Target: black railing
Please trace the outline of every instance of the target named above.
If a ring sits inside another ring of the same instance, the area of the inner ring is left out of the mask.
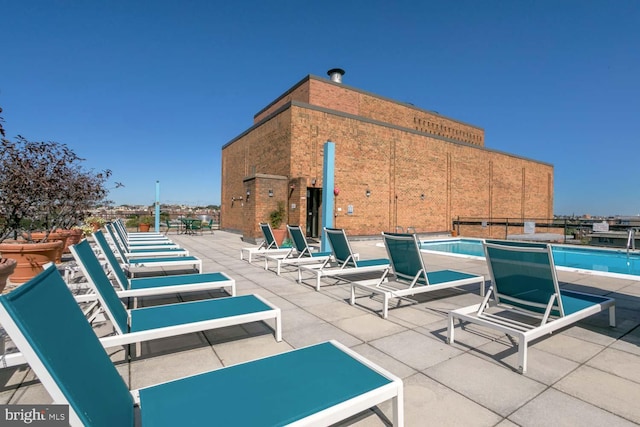
[[[594,230],[594,224],[600,224],[606,221],[609,232],[622,231],[626,232],[631,228],[640,228],[640,217],[638,224],[620,223],[615,220],[589,219],[563,218],[506,218],[459,217],[452,220],[452,229],[458,236],[500,238],[508,239],[512,235],[540,234],[540,229],[545,230],[541,233],[548,233],[547,240],[568,242],[583,242]]]

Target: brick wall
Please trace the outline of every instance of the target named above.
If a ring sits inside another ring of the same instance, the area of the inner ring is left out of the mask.
[[[297,101],[313,105],[388,123],[422,132],[476,145],[484,146],[484,129],[471,125],[428,111],[421,109],[354,88],[312,76],[308,76],[284,94],[278,98],[254,116],[254,123],[257,123],[291,101]]]
[[[284,176],[257,174],[257,175],[246,177],[243,181],[245,188],[249,189],[251,195],[246,199],[243,207],[241,228],[243,236],[251,242],[264,237],[259,227],[259,223],[264,222],[270,222],[270,213],[276,209],[279,201],[287,205],[288,189],[288,178]]]
[[[360,121],[298,106],[292,106],[292,176],[317,177],[317,186],[322,186],[322,148],[325,141],[330,140],[336,144],[335,184],[341,190],[336,199],[336,226],[345,228],[353,234],[373,234],[378,231],[395,229],[396,224],[405,227],[412,226],[421,232],[448,230],[454,216],[474,216],[551,217],[553,212],[553,166],[469,145],[457,144],[398,129]],[[353,206],[353,214],[347,214],[349,205]],[[366,189],[370,189],[370,197],[366,196]]]
[[[323,79],[311,79],[310,84],[309,104],[315,105],[340,111],[414,130],[480,146],[484,146],[484,130],[440,115],[436,113],[423,110],[410,105],[401,103]]]
[[[253,235],[259,233],[256,223],[263,221],[264,209],[249,207],[243,212],[244,203],[231,202],[232,196],[245,194],[246,178],[260,174],[277,175],[287,178],[287,206],[290,223],[306,226],[306,186],[310,187],[312,178],[316,180],[316,187],[322,187],[323,145],[327,140],[334,141],[336,149],[335,182],[341,193],[336,197],[335,226],[346,229],[351,235],[373,235],[385,230],[395,230],[395,226],[414,227],[419,232],[450,230],[453,217],[553,217],[553,166],[514,155],[484,149],[484,130],[466,124],[325,80],[309,77],[257,114],[255,126],[223,148],[222,227]],[[260,203],[265,189],[256,190],[255,203]],[[452,141],[467,138],[466,144]],[[417,128],[433,130],[429,134]],[[307,97],[310,104],[300,103]]]
[[[244,225],[245,219],[244,209],[246,189],[244,179],[258,174],[282,176],[286,177],[290,175],[290,142],[291,127],[290,112],[287,110],[263,123],[258,127],[243,135],[224,147],[222,151],[221,227],[225,229],[240,232],[251,230],[248,235],[261,235],[258,226],[259,222],[266,220],[259,209],[255,211],[255,224],[248,226]],[[264,189],[256,189],[254,201],[264,196]],[[237,200],[242,196],[244,200]]]
[[[297,101],[307,103],[309,103],[309,89],[310,91],[309,77],[307,77],[293,87],[264,108],[254,116],[254,124],[255,124],[268,117],[281,107],[292,101]]]

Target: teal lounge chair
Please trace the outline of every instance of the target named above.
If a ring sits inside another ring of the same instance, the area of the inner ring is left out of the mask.
[[[56,404],[69,404],[69,424],[73,426],[200,426],[213,424],[222,426],[275,425],[331,425],[387,401],[392,401],[394,426],[403,426],[403,388],[401,380],[336,342],[328,342],[139,389],[130,391],[113,364],[55,268],[49,268],[35,278],[8,294],[0,296],[0,321]],[[221,409],[212,411],[212,404]]]
[[[384,258],[374,259],[360,259],[358,255],[353,252],[350,245],[344,229],[325,228],[324,231],[326,233],[333,255],[332,259],[328,259],[318,265],[301,265],[298,269],[298,282],[303,283],[303,273],[310,273],[315,279],[315,284],[316,290],[320,291],[322,277],[331,277],[345,280],[349,276],[358,275],[364,273],[380,273],[381,277],[385,277],[390,265],[389,259]]]
[[[124,223],[120,218],[112,222],[112,224],[116,229],[118,233],[126,242],[139,241],[155,240],[156,241],[165,241],[169,240],[166,236],[159,232],[128,232]]]
[[[86,259],[80,266],[89,284],[95,292],[102,308],[112,322],[117,335],[112,337],[103,338],[102,342],[108,342],[112,345],[122,345],[193,332],[265,320],[274,320],[274,330],[277,342],[281,340],[281,319],[280,310],[257,295],[248,295],[218,298],[129,310],[125,309],[110,281],[97,259],[96,257]],[[156,294],[165,293],[156,289]]]
[[[171,239],[159,232],[157,233],[144,232],[136,233],[131,233],[127,231],[127,228],[121,220],[117,220],[115,221],[106,223],[112,226],[114,230],[122,240],[128,243],[145,243],[150,241],[154,241],[160,243],[171,243]]]
[[[155,238],[143,239],[145,238],[128,239],[121,230],[115,223],[108,223],[104,226],[110,238],[117,239],[124,248],[143,248],[160,249],[179,248],[180,246],[164,236],[164,238]]]
[[[492,241],[483,243],[492,283],[483,301],[479,304],[454,310],[449,313],[448,342],[454,344],[454,323],[456,319],[476,324],[508,334],[518,340],[518,372],[527,373],[527,347],[529,342],[572,324],[582,319],[609,308],[609,326],[615,326],[615,301],[611,298],[559,289],[551,246],[546,244],[503,242]]]
[[[236,285],[234,280],[224,273],[217,272],[197,274],[175,275],[151,277],[128,279],[124,271],[120,266],[114,254],[110,251],[104,252],[109,270],[113,273],[116,283],[120,289],[117,293],[119,298],[131,297],[135,298],[153,295],[206,291],[216,289],[228,289],[231,296],[236,296]],[[101,264],[86,239],[70,247],[72,253],[84,274],[89,278],[93,275],[104,274]],[[90,294],[83,297],[75,297],[78,302],[97,300],[96,294]],[[90,269],[97,270],[92,274],[87,274]],[[105,240],[101,233],[97,238]]]
[[[351,304],[355,305],[356,289],[362,290],[368,293],[382,296],[383,300],[382,314],[385,320],[388,316],[388,310],[390,299],[396,299],[401,300],[417,294],[453,287],[457,287],[475,283],[480,283],[480,294],[484,295],[485,281],[483,275],[475,275],[452,270],[442,270],[430,272],[426,269],[420,248],[419,242],[415,234],[382,233],[385,246],[390,259],[393,272],[395,276],[394,280],[384,281],[385,277],[373,285],[367,283],[351,282]]]
[[[297,266],[310,263],[322,263],[329,260],[332,254],[331,252],[313,252],[309,246],[300,226],[294,225],[287,225],[287,229],[293,244],[293,249],[284,254],[277,254],[265,255],[265,270],[269,270],[269,262],[272,261],[276,262],[276,273],[280,276],[282,265],[292,265]]]
[[[171,267],[184,269],[190,267],[196,270],[200,273],[202,272],[202,262],[199,258],[192,256],[158,257],[138,258],[130,260],[122,250],[119,244],[115,244],[115,249],[119,258],[121,259],[124,269],[128,271],[133,279],[135,272],[150,268]],[[105,253],[112,250],[107,243],[100,230],[94,233],[94,238],[100,250]]]
[[[155,257],[160,256],[188,256],[189,252],[175,244],[153,244],[126,245],[119,239],[114,230],[110,225],[106,226],[107,233],[113,245],[114,246],[119,245],[124,254],[129,258]]]
[[[243,260],[247,255],[247,260],[251,265],[253,256],[264,256],[268,254],[285,254],[291,251],[291,248],[280,248],[273,234],[270,224],[266,223],[260,223],[260,228],[263,234],[264,238],[263,242],[258,247],[242,248],[240,254],[240,259]]]
[[[165,235],[161,233],[147,233],[149,232],[132,233],[128,233],[121,219],[105,224],[105,229],[113,234],[119,241],[122,247],[127,251],[130,249],[158,249],[179,248],[180,246],[173,242]]]

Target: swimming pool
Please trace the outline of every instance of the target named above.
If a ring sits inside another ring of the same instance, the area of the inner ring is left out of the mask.
[[[579,270],[603,275],[614,276],[620,275],[629,278],[640,280],[640,253],[634,252],[627,254],[627,250],[617,250],[577,247],[562,245],[552,245],[554,263],[558,269],[574,271]],[[481,240],[473,239],[451,239],[446,240],[423,241],[420,246],[425,252],[444,253],[454,256],[461,256],[473,258],[485,258]]]

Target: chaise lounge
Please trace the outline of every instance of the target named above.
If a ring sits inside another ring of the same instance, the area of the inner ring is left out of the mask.
[[[255,294],[201,300],[126,310],[110,281],[96,258],[92,257],[79,265],[89,284],[94,290],[102,308],[113,325],[116,335],[100,339],[105,347],[130,344],[155,339],[258,321],[273,320],[273,327],[276,340],[281,341],[281,310]],[[156,289],[156,294],[167,294],[161,289]]]
[[[251,265],[253,256],[263,256],[277,254],[285,254],[292,250],[289,248],[279,248],[269,223],[260,223],[260,228],[263,234],[264,240],[258,247],[253,247],[241,248],[240,259],[243,260],[246,254],[247,260]]]
[[[287,225],[287,229],[293,243],[293,248],[285,254],[277,254],[265,255],[265,270],[269,270],[269,262],[273,260],[276,264],[276,274],[280,276],[282,266],[287,265],[299,266],[303,264],[324,262],[330,260],[332,252],[315,252],[309,247],[306,239],[299,225]]]
[[[172,243],[156,243],[134,244],[127,245],[118,237],[113,227],[108,223],[105,228],[110,239],[114,247],[119,246],[121,251],[129,258],[151,257],[174,256],[189,256],[189,252],[185,249],[181,248],[177,245]]]
[[[518,343],[518,371],[523,374],[527,371],[527,351],[528,343],[604,310],[609,309],[609,326],[615,326],[615,302],[612,298],[560,289],[558,283],[551,246],[547,244],[526,243],[502,241],[485,241],[483,245],[492,283],[482,303],[450,311],[448,319],[448,343],[453,344],[455,340],[455,320],[472,323],[504,333],[517,339]]]
[[[104,252],[109,269],[112,273],[119,288],[118,297],[123,298],[130,297],[134,298],[162,294],[196,292],[228,289],[230,296],[236,296],[236,282],[226,274],[222,272],[148,277],[128,279],[124,271],[111,251]],[[86,239],[79,243],[70,247],[71,252],[83,271],[95,269],[94,275],[105,274],[98,259]],[[98,298],[94,293],[83,298],[76,296],[76,301],[91,301]],[[96,240],[104,240],[104,236],[100,234],[95,236]]]
[[[59,275],[51,268],[7,295],[0,296],[0,321],[56,404],[69,404],[69,424],[73,426],[154,426],[251,425],[289,425],[304,426],[331,425],[387,401],[392,401],[394,425],[402,427],[404,422],[402,381],[339,343],[332,341],[135,390],[129,390]],[[221,410],[212,410],[212,403]]]
[[[115,247],[118,257],[121,259],[123,267],[133,278],[136,272],[150,268],[166,267],[181,268],[194,268],[198,273],[202,273],[202,262],[199,258],[192,256],[157,257],[142,258],[130,259],[125,255],[120,246],[116,243]],[[112,250],[103,238],[101,240],[101,231],[96,231],[94,235],[99,248],[105,253]]]
[[[324,229],[332,251],[332,257],[317,265],[301,265],[298,269],[298,275],[297,282],[303,283],[303,273],[310,273],[315,279],[315,287],[318,292],[321,286],[321,279],[325,277],[333,277],[339,279],[359,274],[368,273],[379,273],[384,277],[390,266],[388,258],[370,259],[360,259],[358,255],[353,252],[343,229],[326,228]]]
[[[356,289],[362,290],[369,294],[378,295],[383,298],[382,316],[386,319],[388,315],[389,304],[391,299],[398,299],[398,302],[408,297],[423,293],[454,287],[458,287],[476,283],[480,283],[480,294],[484,295],[485,281],[483,275],[477,275],[451,270],[427,271],[420,249],[419,242],[415,234],[382,233],[385,246],[390,259],[395,279],[386,281],[386,275],[375,284],[356,282],[351,282],[351,305],[355,305]]]

